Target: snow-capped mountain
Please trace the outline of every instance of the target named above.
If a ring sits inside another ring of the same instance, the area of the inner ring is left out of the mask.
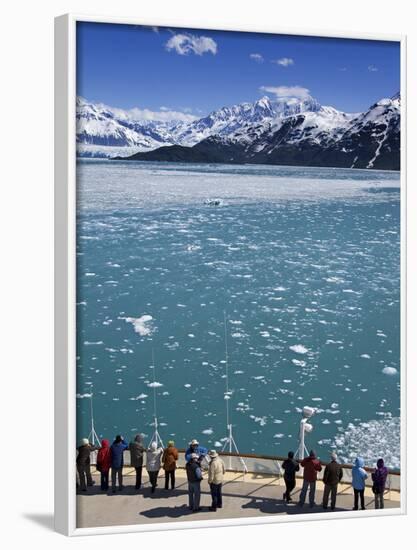
[[[176,120],[160,121],[137,119],[130,112],[100,104],[91,103],[82,98],[77,98],[77,133],[78,155],[83,156],[113,156],[116,150],[120,154],[123,147],[130,148],[125,151],[127,155],[129,150],[148,151],[162,146],[175,144],[192,146],[212,135],[229,136],[240,130],[245,131],[256,124],[266,125],[283,118],[305,112],[319,112],[322,108],[314,98],[273,100],[265,96],[253,103],[245,102],[229,107],[224,107],[212,112],[205,117],[187,122]]]
[[[79,156],[114,156],[115,153],[132,150],[132,152],[149,150],[157,148],[163,145],[176,143],[172,136],[172,128],[180,128],[182,123],[178,121],[169,121],[165,122],[149,120],[137,120],[129,112],[119,109],[114,109],[105,105],[91,103],[82,98],[78,97],[76,107],[77,148]]]
[[[262,119],[257,123],[245,122],[236,130],[227,133],[220,131],[200,141],[192,147],[181,146],[161,147],[155,150],[136,154],[128,158],[135,160],[198,162],[254,163],[283,165],[322,166],[386,169],[398,170],[400,166],[400,97],[397,95],[391,98],[383,99],[372,106],[364,113],[354,115],[343,113],[331,107],[323,107],[314,102],[314,108],[283,115],[275,113]]]
[[[244,129],[248,129],[257,124],[265,125],[278,119],[308,111],[315,112],[319,111],[321,107],[319,103],[311,97],[303,100],[289,98],[291,99],[271,100],[269,97],[265,96],[253,103],[245,102],[229,107],[224,107],[211,113],[206,117],[202,118],[191,123],[186,127],[176,132],[175,137],[177,143],[183,145],[193,145],[208,137],[215,135],[224,136],[228,137],[241,130],[244,134]]]
[[[345,131],[326,153],[323,150],[322,157],[330,158],[334,166],[348,165],[353,168],[400,169],[400,95],[397,94],[391,98],[382,99],[370,107],[366,112],[355,117]]]

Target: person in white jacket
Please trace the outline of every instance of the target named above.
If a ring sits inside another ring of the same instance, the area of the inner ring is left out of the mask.
[[[209,510],[211,511],[215,511],[219,508],[222,508],[222,486],[224,478],[225,470],[225,466],[223,461],[215,450],[211,450],[209,453],[210,461],[208,469],[208,481],[210,488],[212,500],[212,504]]]
[[[151,493],[154,493],[157,485],[157,480],[159,471],[161,467],[161,458],[163,453],[163,449],[161,446],[159,449],[156,442],[152,442],[149,448],[146,452],[146,468],[148,473],[151,486]]]

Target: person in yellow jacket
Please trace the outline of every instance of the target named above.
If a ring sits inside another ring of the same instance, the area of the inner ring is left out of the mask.
[[[224,477],[225,471],[225,466],[223,461],[215,450],[211,450],[208,454],[210,458],[210,461],[208,471],[208,481],[210,488],[212,499],[212,504],[209,510],[211,511],[215,511],[219,508],[222,508],[222,485]]]

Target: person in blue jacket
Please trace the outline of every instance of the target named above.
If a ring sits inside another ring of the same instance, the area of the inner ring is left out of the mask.
[[[208,453],[208,449],[204,447],[199,445],[199,442],[195,439],[193,439],[190,443],[188,448],[185,453],[185,460],[187,464],[191,459],[191,455],[194,454],[198,455],[198,462],[201,464],[202,461],[207,454]]]
[[[361,505],[361,509],[365,510],[364,494],[365,486],[365,481],[368,476],[364,468],[364,459],[358,456],[352,469],[352,484],[354,492],[354,505],[353,510],[358,510],[358,501],[360,496]]]
[[[126,443],[121,435],[117,435],[111,447],[111,476],[112,492],[114,493],[116,490],[116,475],[118,479],[119,491],[123,490],[123,466],[124,462],[123,458],[123,454],[126,449],[128,449],[128,444]]]

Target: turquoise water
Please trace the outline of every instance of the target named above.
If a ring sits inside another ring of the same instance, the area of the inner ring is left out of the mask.
[[[382,452],[392,466],[399,466],[400,364],[400,200],[399,174],[392,172],[258,166],[228,166],[79,161],[78,170],[77,273],[77,435],[82,438],[89,433],[89,395],[93,390],[96,428],[99,435],[109,438],[120,432],[127,438],[139,431],[152,436],[153,388],[152,349],[155,357],[155,378],[160,432],[164,440],[173,438],[181,448],[194,436],[209,447],[220,447],[226,431],[224,310],[229,354],[230,412],[236,440],[242,452],[282,454],[296,447],[300,408],[307,404],[318,408],[307,442],[325,459],[330,448],[335,447],[346,462],[359,450],[371,461]],[[206,199],[221,198],[221,206],[208,206]]]

